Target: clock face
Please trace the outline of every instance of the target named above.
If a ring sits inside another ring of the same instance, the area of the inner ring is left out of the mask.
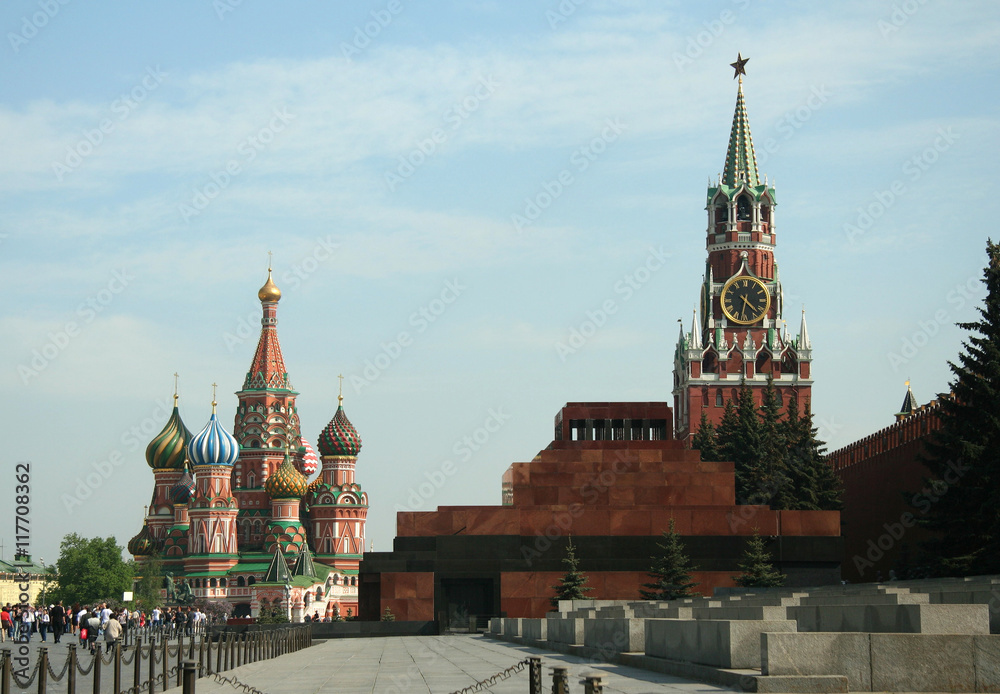
[[[723,288],[720,296],[722,309],[726,317],[735,323],[745,325],[757,322],[766,315],[770,307],[771,296],[764,283],[755,278],[746,276],[736,276],[727,281]]]

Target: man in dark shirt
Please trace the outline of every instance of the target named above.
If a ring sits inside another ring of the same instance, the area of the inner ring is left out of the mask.
[[[59,643],[62,634],[64,633],[66,624],[66,612],[60,600],[56,602],[54,606],[49,610],[50,621],[55,643]]]

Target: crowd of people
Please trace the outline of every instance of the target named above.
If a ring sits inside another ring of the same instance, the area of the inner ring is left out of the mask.
[[[207,615],[196,607],[155,608],[148,614],[141,610],[129,610],[126,606],[114,611],[104,602],[92,606],[75,604],[68,609],[58,601],[46,607],[37,607],[7,604],[0,609],[0,641],[30,642],[33,635],[38,634],[44,643],[51,633],[54,643],[59,643],[62,636],[69,634],[79,638],[80,645],[86,645],[92,653],[99,639],[103,640],[108,650],[124,638],[128,630],[135,629],[170,638],[182,634],[189,637],[201,631],[210,621]]]

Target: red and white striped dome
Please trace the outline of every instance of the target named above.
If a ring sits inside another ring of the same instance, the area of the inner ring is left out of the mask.
[[[312,445],[303,437],[301,439],[301,446],[305,448],[305,453],[301,463],[295,463],[300,472],[308,477],[315,473],[319,468],[319,459]]]

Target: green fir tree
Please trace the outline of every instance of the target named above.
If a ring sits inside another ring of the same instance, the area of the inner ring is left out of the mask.
[[[652,582],[643,584],[639,592],[643,600],[670,600],[696,595],[692,590],[698,584],[691,581],[691,572],[695,570],[686,554],[679,533],[676,532],[674,518],[670,518],[669,531],[663,532],[663,542],[657,543],[660,553],[651,557],[652,565],[648,575],[652,578]]]
[[[951,384],[952,395],[942,399],[940,406],[940,428],[934,432],[927,443],[922,461],[930,473],[925,479],[923,489],[909,495],[919,524],[935,533],[935,538],[923,544],[930,571],[936,575],[956,576],[1000,573],[1000,247],[987,240],[988,263],[983,272],[986,295],[983,306],[977,308],[979,320],[958,323],[959,328],[970,332],[956,363],[948,362],[954,378]]]
[[[793,394],[789,401],[784,429],[787,448],[784,469],[791,492],[791,501],[777,508],[792,510],[842,510],[842,483],[829,463],[825,451],[825,443],[818,438],[818,430],[814,427],[810,404],[806,402],[803,416],[799,416],[797,396]]]
[[[550,599],[551,607],[558,608],[559,600],[577,600],[586,599],[586,593],[593,589],[587,586],[588,580],[587,575],[579,570],[579,561],[575,554],[575,548],[570,537],[567,543],[565,557],[561,560],[567,569],[559,584],[551,587],[556,591],[556,595]]]
[[[763,539],[755,527],[752,538],[748,541],[743,560],[739,565],[741,574],[732,578],[739,587],[777,587],[783,585],[786,577],[774,567],[771,555],[767,550]]]
[[[692,448],[699,451],[702,461],[718,461],[722,460],[719,451],[716,438],[716,428],[708,421],[706,410],[702,410],[700,423],[697,431],[692,438],[691,442]]]

